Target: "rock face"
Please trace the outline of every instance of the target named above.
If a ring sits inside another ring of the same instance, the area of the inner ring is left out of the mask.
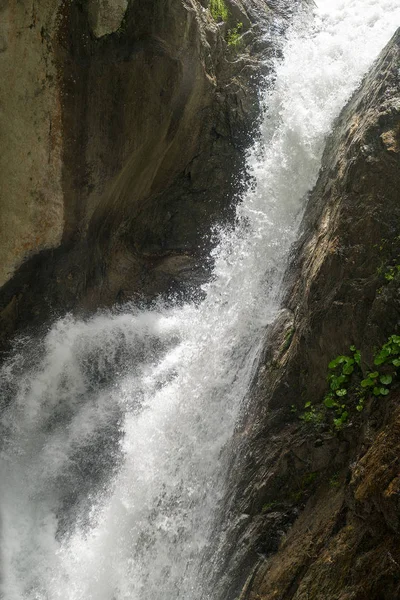
[[[325,152],[320,178],[310,198],[303,225],[304,231],[287,277],[288,291],[284,310],[269,337],[265,358],[254,384],[252,409],[237,440],[237,459],[232,471],[232,485],[228,512],[236,527],[226,535],[231,544],[231,556],[225,569],[234,585],[226,597],[239,597],[243,600],[390,600],[400,597],[399,446],[399,391],[395,384],[389,395],[379,399],[367,393],[363,412],[355,410],[362,393],[361,380],[374,366],[373,355],[391,335],[399,333],[400,317],[399,272],[400,252],[400,78],[400,29],[340,116]],[[347,401],[349,416],[344,427],[333,428],[323,401],[327,391],[328,363],[339,355],[348,355],[353,344],[362,352],[361,370]],[[321,417],[301,425],[299,414],[321,410]]]
[[[126,11],[128,7],[128,0],[90,0],[88,4],[88,17],[91,30],[94,35],[98,38],[118,31],[124,19]]]
[[[10,83],[1,90],[1,226],[0,319],[4,338],[25,325],[43,322],[49,315],[73,309],[91,309],[140,296],[147,299],[205,277],[210,226],[232,216],[234,196],[241,190],[245,148],[249,144],[259,111],[258,86],[262,68],[268,69],[268,58],[276,54],[278,41],[267,35],[273,27],[281,33],[300,0],[267,3],[262,0],[226,0],[224,16],[212,11],[208,0],[113,0],[20,2],[16,4],[3,0],[0,5],[2,13],[0,67],[4,79]],[[230,38],[233,30],[240,31],[240,40]]]
[[[232,198],[240,191],[245,151],[257,118],[260,65],[276,52],[276,40],[260,37],[278,22],[281,31],[299,2],[267,2],[260,0],[226,0],[227,15],[212,14],[209,0],[50,0],[13,2],[0,0],[0,72],[5,83],[0,90],[1,157],[0,328],[3,343],[20,327],[41,323],[55,311],[89,309],[141,296],[147,299],[205,277],[199,268],[211,244],[207,236],[211,225],[232,216]],[[252,407],[237,437],[226,520],[235,523],[222,540],[231,549],[218,577],[227,599],[256,600],[390,600],[400,597],[400,457],[399,388],[380,401],[366,396],[364,412],[353,411],[344,427],[335,431],[329,423],[301,424],[298,418],[306,403],[318,407],[324,399],[329,361],[354,345],[361,350],[363,375],[373,366],[373,354],[391,334],[398,333],[400,321],[400,74],[400,36],[398,32],[340,116],[326,150],[319,180],[311,196],[295,258],[287,276],[288,294],[280,317],[268,335],[264,359],[254,383]],[[241,36],[236,44],[229,35],[239,27]]]
[[[61,98],[57,80],[57,69],[47,33],[56,28],[56,14],[52,0],[41,2],[39,7],[31,2],[14,2],[3,0],[0,4],[0,71],[3,84],[0,91],[1,154],[0,159],[1,184],[0,189],[0,229],[1,233],[0,254],[0,287],[10,278],[15,267],[38,251],[58,246],[62,239],[64,211],[62,182]]]

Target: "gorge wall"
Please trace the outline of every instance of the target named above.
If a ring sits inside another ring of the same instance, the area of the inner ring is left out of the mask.
[[[227,0],[224,16],[211,9],[208,0],[134,2],[125,0],[10,2],[1,2],[1,40],[0,69],[8,85],[1,90],[1,232],[0,315],[3,345],[12,333],[27,325],[38,325],[53,315],[70,310],[88,310],[131,299],[153,298],[161,292],[182,291],[205,277],[210,246],[210,227],[233,216],[232,198],[242,190],[245,152],[254,131],[260,109],[258,95],[260,77],[268,71],[268,61],[278,52],[281,35],[300,1],[266,3],[262,0]]]
[[[238,437],[228,507],[229,518],[236,524],[231,536],[231,560],[223,568],[232,582],[247,573],[247,582],[242,581],[241,600],[319,600],[389,600],[400,597],[399,510],[399,393],[395,384],[388,395],[376,395],[360,384],[369,372],[392,373],[393,368],[376,366],[373,358],[390,336],[399,332],[400,317],[398,264],[399,260],[400,118],[400,33],[399,29],[338,119],[325,151],[319,180],[310,197],[303,223],[303,234],[295,250],[287,276],[288,290],[280,318],[269,335],[265,357],[254,383],[251,413],[244,418],[242,433]],[[357,347],[361,353],[360,368],[352,358],[355,370],[341,408],[335,414],[346,412],[343,423],[334,423],[330,399],[324,402],[329,390],[327,375],[336,373],[334,365],[327,366],[334,358],[354,354]]]
[[[126,301],[150,301],[161,293],[187,293],[208,276],[212,225],[233,218],[234,199],[245,186],[245,152],[254,134],[260,109],[258,91],[293,11],[302,3],[255,0],[225,0],[229,12],[223,17],[211,13],[209,1],[65,0],[15,3],[0,0],[0,69],[7,84],[0,91],[1,152],[0,345],[4,349],[14,334],[70,310],[84,312]],[[281,316],[267,334],[263,359],[254,381],[250,409],[237,433],[224,521],[234,524],[226,535],[227,559],[217,575],[227,590],[227,600],[390,600],[400,597],[399,504],[399,392],[395,384],[387,396],[360,395],[360,382],[374,366],[374,354],[399,327],[400,190],[400,36],[398,32],[341,114],[326,149],[318,183],[310,196],[299,243],[294,250],[286,278],[287,291]],[[330,360],[348,353],[353,345],[363,357],[345,402],[348,418],[337,427],[325,402]]]

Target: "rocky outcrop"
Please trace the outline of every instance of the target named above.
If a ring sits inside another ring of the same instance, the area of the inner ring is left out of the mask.
[[[36,252],[58,246],[62,240],[64,211],[62,183],[62,151],[61,92],[57,83],[57,68],[47,33],[56,29],[57,15],[52,0],[41,2],[39,7],[35,2],[14,2],[3,0],[0,4],[0,71],[3,84],[0,91],[0,141],[1,145],[0,166],[1,181],[0,192],[0,287],[12,276],[14,269]]]
[[[98,38],[116,32],[121,26],[125,16],[128,6],[128,0],[89,0],[88,7],[88,18],[91,31]]]
[[[370,369],[374,370],[374,354],[389,337],[399,332],[400,320],[399,272],[400,252],[400,78],[400,35],[398,31],[341,115],[326,148],[319,180],[310,198],[303,225],[303,233],[287,276],[288,291],[282,315],[270,333],[265,356],[254,384],[252,408],[237,439],[237,458],[231,474],[231,490],[226,521],[235,524],[225,535],[231,546],[231,554],[224,570],[232,584],[225,598],[238,597],[248,600],[392,600],[400,597],[399,508],[399,389],[395,381],[388,396],[363,395],[360,381]],[[339,355],[347,355],[352,344],[361,350],[362,364],[345,402],[348,415],[343,425],[333,426],[329,411],[322,401],[327,392],[328,363]],[[365,398],[364,410],[356,410],[360,397]]]
[[[163,292],[182,289],[205,277],[211,225],[232,217],[235,196],[243,185],[244,153],[256,125],[259,110],[258,85],[263,68],[268,69],[268,61],[278,50],[279,36],[271,37],[272,25],[280,24],[280,35],[300,0],[267,3],[262,0],[225,0],[223,16],[206,0],[160,1],[113,0],[20,2],[16,5],[2,1],[0,70],[9,85],[1,91],[1,143],[2,147],[1,228],[0,318],[4,338],[25,325],[44,322],[51,315],[73,309],[89,310],[134,298],[152,298]]]

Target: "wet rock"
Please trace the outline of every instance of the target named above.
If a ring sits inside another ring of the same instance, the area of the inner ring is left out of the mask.
[[[243,188],[245,153],[257,124],[259,112],[259,83],[264,69],[268,69],[280,43],[280,34],[272,35],[276,20],[283,31],[301,0],[286,1],[271,7],[262,0],[229,0],[227,22],[216,23],[206,2],[161,0],[102,0],[34,3],[23,0],[11,11],[11,3],[2,3],[1,35],[12,42],[0,55],[0,70],[4,79],[13,83],[1,90],[1,184],[0,311],[16,296],[17,304],[14,321],[8,314],[7,331],[17,330],[70,310],[88,311],[127,300],[149,301],[161,293],[188,296],[199,281],[204,281],[209,274],[210,226],[233,218],[235,199]],[[228,45],[229,31],[241,22],[244,35],[239,48]]]
[[[381,272],[399,261],[400,185],[400,108],[399,95],[400,29],[343,111],[328,142],[319,179],[309,201],[303,224],[303,234],[297,246],[293,263],[287,274],[288,291],[285,304],[290,315],[291,340],[282,358],[278,359],[282,342],[282,325],[270,329],[264,360],[254,384],[252,408],[243,425],[243,434],[236,439],[237,460],[231,471],[230,515],[251,505],[253,518],[241,535],[251,537],[247,550],[237,549],[238,539],[232,536],[231,559],[225,569],[242,584],[241,600],[320,600],[389,600],[400,597],[399,512],[399,392],[395,389],[384,403],[372,400],[359,418],[339,433],[300,425],[298,416],[306,401],[321,402],[326,392],[327,365],[334,357],[347,352],[352,343],[361,349],[364,371],[373,363],[373,354],[398,328],[400,322],[399,279],[386,280]],[[266,513],[284,507],[291,520],[278,546],[273,547],[281,526],[262,520],[263,507]],[[260,558],[255,551],[263,538],[270,554]]]

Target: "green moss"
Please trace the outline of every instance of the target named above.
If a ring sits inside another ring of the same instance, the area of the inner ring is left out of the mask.
[[[317,478],[319,473],[315,472],[311,472],[306,474],[305,474],[302,479],[301,484],[302,489],[307,488],[313,484]]]
[[[291,493],[290,497],[289,495],[289,500],[297,504],[303,499],[304,494],[304,490],[298,490],[296,491]]]
[[[329,486],[334,489],[340,487],[340,481],[339,476],[336,472],[331,478],[329,482]]]
[[[215,21],[226,21],[228,17],[229,12],[224,0],[210,0],[210,4],[209,6],[211,14]]]
[[[297,504],[304,500],[308,497],[308,493],[319,476],[317,472],[310,472],[304,474],[301,479],[301,480],[297,482],[297,489],[291,492],[288,497],[291,502],[295,502]]]
[[[383,276],[387,283],[389,282],[400,279],[400,236],[397,236],[390,241],[384,238],[380,242],[373,247],[378,250],[379,255],[380,265],[377,269],[377,275]]]
[[[241,31],[243,27],[243,23],[239,22],[234,28],[230,29],[229,30],[227,34],[226,39],[228,46],[238,48],[241,44],[242,43],[241,38]]]
[[[304,404],[305,412],[300,415],[299,418],[301,420],[305,423],[318,427],[324,420],[324,415],[322,411],[317,409],[309,400]]]
[[[271,511],[279,505],[279,502],[275,501],[272,501],[272,502],[264,504],[264,505],[262,508],[262,513],[267,513]]]
[[[282,345],[281,352],[282,354],[286,352],[290,346],[295,332],[295,328],[291,328],[286,332],[285,337]]]

